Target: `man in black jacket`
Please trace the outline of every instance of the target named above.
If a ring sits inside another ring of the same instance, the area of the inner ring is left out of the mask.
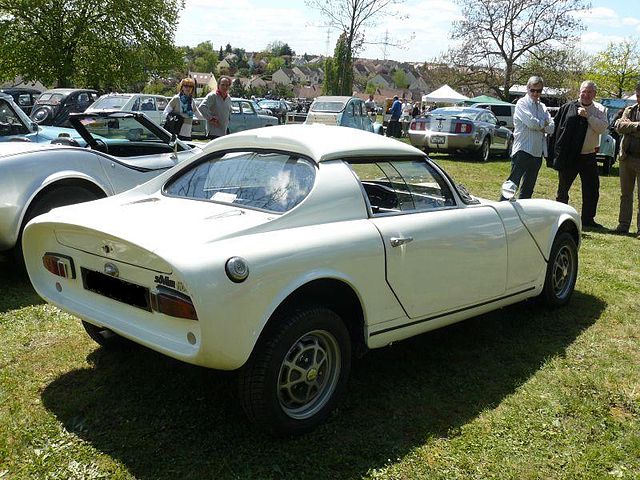
[[[584,81],[580,87],[580,98],[576,101],[568,102],[561,107],[555,119],[555,129],[550,141],[550,149],[549,158],[554,169],[558,170],[559,181],[556,200],[563,203],[569,203],[569,191],[576,177],[580,176],[582,188],[582,223],[583,227],[602,230],[603,226],[595,222],[595,218],[599,196],[599,180],[596,156],[596,150],[599,145],[599,136],[609,127],[604,107],[595,101],[596,87],[593,81]]]

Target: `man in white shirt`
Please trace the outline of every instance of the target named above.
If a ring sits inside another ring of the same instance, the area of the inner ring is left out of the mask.
[[[544,86],[542,77],[532,75],[527,82],[527,94],[517,101],[514,116],[514,140],[511,159],[512,163],[511,172],[508,179],[519,186],[522,181],[519,197],[521,199],[531,198],[542,161],[542,156],[547,156],[545,134],[554,132],[554,123],[544,104],[539,101]]]

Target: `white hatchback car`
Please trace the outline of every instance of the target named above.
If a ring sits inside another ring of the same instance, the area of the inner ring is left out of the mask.
[[[159,95],[144,94],[138,93],[111,93],[99,97],[86,111],[87,113],[117,110],[125,111],[140,112],[144,114],[154,122],[161,126],[163,119],[162,114],[169,101],[167,97]]]
[[[81,319],[88,334],[101,345],[111,346],[128,339],[185,362],[223,370],[238,370],[240,400],[250,419],[279,434],[305,433],[327,418],[345,391],[354,352],[363,352],[538,295],[553,307],[568,303],[577,278],[580,219],[573,207],[552,201],[536,199],[499,202],[475,199],[418,149],[382,136],[343,127],[291,125],[252,130],[219,138],[205,146],[203,153],[129,192],[94,202],[56,209],[31,221],[24,232],[24,247],[28,273],[39,295]]]

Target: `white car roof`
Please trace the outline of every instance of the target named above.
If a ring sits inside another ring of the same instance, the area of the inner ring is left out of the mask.
[[[204,148],[204,153],[232,149],[262,149],[279,150],[301,154],[319,162],[349,157],[382,157],[390,155],[424,156],[423,152],[405,143],[373,133],[341,126],[313,125],[295,124],[260,128],[241,132],[219,138],[207,144]]]

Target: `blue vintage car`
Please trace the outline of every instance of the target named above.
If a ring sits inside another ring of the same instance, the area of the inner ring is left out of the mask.
[[[6,94],[0,93],[0,142],[11,141],[18,141],[22,140],[38,143],[51,143],[52,140],[63,137],[68,137],[76,139],[81,144],[84,142],[76,130],[69,128],[41,126],[31,120],[15,103],[12,97]]]
[[[619,144],[620,139],[619,135],[614,128],[614,123],[619,117],[623,109],[636,103],[635,100],[615,98],[603,98],[600,102],[605,108],[609,125],[608,131],[604,133],[600,136],[600,144],[596,157],[603,165],[603,173],[607,176],[610,172],[611,168],[616,161],[620,145]]]

